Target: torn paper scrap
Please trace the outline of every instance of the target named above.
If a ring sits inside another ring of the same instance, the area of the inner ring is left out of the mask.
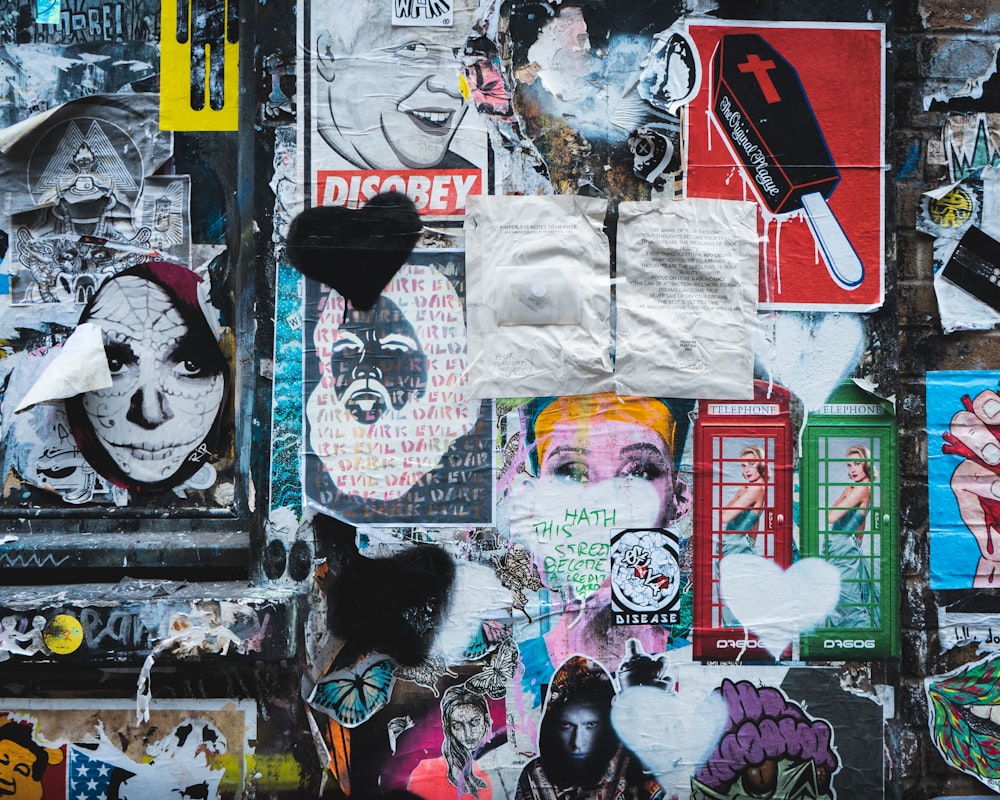
[[[617,286],[616,390],[624,395],[745,399],[753,396],[753,344],[758,291],[758,249],[755,204],[747,202],[712,199],[624,202],[620,205],[617,270],[626,279]]]
[[[58,354],[45,369],[16,407],[15,413],[23,411],[39,403],[65,399],[89,391],[112,387],[112,379],[105,352],[101,327],[91,323],[80,323],[64,344]]]

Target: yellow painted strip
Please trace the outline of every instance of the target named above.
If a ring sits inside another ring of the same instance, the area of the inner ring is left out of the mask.
[[[275,755],[259,755],[247,758],[247,775],[249,776],[248,785],[255,785],[259,797],[261,792],[271,792],[297,790],[302,787],[304,778],[301,765],[289,754],[277,754]],[[259,776],[254,780],[255,775]]]
[[[160,128],[164,130],[185,131],[213,131],[236,130],[238,126],[239,62],[239,44],[225,41],[221,48],[224,55],[224,89],[221,109],[212,109],[208,86],[211,60],[215,56],[210,45],[191,42],[199,37],[188,35],[184,45],[177,41],[177,24],[178,0],[161,0],[160,85]],[[206,49],[203,106],[199,111],[192,107],[192,46]],[[179,4],[195,8],[216,5],[222,6],[220,12],[225,18],[225,5],[239,0],[188,0]]]

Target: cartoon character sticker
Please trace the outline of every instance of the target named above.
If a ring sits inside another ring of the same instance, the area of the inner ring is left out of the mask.
[[[733,681],[725,678],[717,691],[726,702],[729,716],[727,727],[708,759],[691,780],[691,800],[750,800],[761,797],[796,798],[803,800],[835,800],[833,779],[842,764],[833,743],[833,728],[827,721],[814,718],[777,688],[765,686],[759,688],[747,680]]]
[[[612,609],[618,624],[675,624],[680,621],[679,600],[681,585],[681,576],[679,564],[679,544],[677,535],[665,529],[638,530],[631,529],[622,531],[613,537],[611,543],[611,569]]]

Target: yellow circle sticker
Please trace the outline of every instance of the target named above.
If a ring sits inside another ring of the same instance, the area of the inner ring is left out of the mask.
[[[975,209],[973,198],[963,189],[956,187],[939,199],[931,199],[928,205],[928,210],[932,221],[938,225],[948,228],[959,228],[971,219]]]
[[[83,642],[83,631],[81,623],[75,617],[65,614],[59,614],[52,618],[43,631],[43,638],[46,645],[52,652],[60,655],[69,654],[77,650]]]

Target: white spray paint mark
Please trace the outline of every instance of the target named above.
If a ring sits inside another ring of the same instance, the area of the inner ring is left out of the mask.
[[[745,628],[756,634],[762,644],[777,659],[798,636],[816,628],[833,612],[840,596],[840,573],[836,566],[819,558],[803,558],[786,570],[772,561],[753,555],[733,554],[720,559],[720,595]],[[760,592],[765,585],[768,591]]]
[[[728,721],[727,705],[721,695],[713,692],[706,693],[701,687],[690,688],[684,683],[678,693],[649,686],[638,686],[624,689],[616,699],[611,712],[612,723],[621,740],[653,774],[669,796],[686,796],[690,789],[690,777],[694,769],[706,759],[721,736]]]
[[[819,408],[830,394],[859,362],[866,342],[866,334],[861,317],[857,314],[777,312],[772,314],[758,316],[757,337],[755,352],[759,369],[771,379],[790,389],[802,402],[806,411]]]

